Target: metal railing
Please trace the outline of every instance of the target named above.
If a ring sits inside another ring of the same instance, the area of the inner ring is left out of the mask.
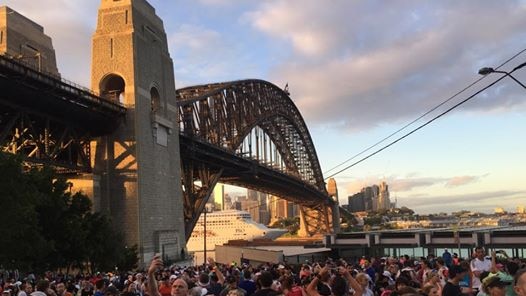
[[[29,76],[34,79],[38,80],[42,82],[56,86],[63,90],[96,104],[120,113],[124,113],[126,109],[123,105],[118,102],[112,101],[100,96],[92,90],[88,88],[64,78],[57,74],[44,71],[35,68],[35,66],[27,62],[8,55],[4,54],[0,56],[0,65],[8,68],[11,70],[23,75]],[[75,103],[80,103],[82,102],[75,101]]]

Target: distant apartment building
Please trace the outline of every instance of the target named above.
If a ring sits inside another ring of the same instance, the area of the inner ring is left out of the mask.
[[[391,209],[391,205],[390,196],[387,183],[385,181],[380,184],[377,205],[377,210],[387,209]]]
[[[351,212],[358,212],[365,211],[364,192],[362,191],[360,192],[348,197],[348,207]]]
[[[242,209],[250,213],[253,220],[259,223],[267,225],[270,223],[270,215],[268,207],[267,198],[268,200],[268,194],[249,189],[247,189],[247,196],[246,201],[242,202]]]
[[[212,202],[214,206],[213,208],[216,210],[220,211],[221,210],[225,210],[225,185],[220,183],[217,183],[213,191],[213,198],[209,199],[209,203]]]
[[[360,192],[348,197],[348,207],[351,212],[370,211],[372,210],[376,211],[386,209],[390,209],[392,206],[390,199],[390,196],[387,183],[383,182],[379,185],[374,185],[362,188]]]
[[[270,225],[280,219],[294,217],[299,215],[299,210],[298,205],[296,205],[292,202],[285,200],[275,196],[270,196],[269,200],[270,218]]]

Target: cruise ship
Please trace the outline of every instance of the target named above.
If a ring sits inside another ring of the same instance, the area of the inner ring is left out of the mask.
[[[262,224],[257,223],[253,220],[248,212],[236,210],[224,210],[208,213],[206,215],[206,233],[207,251],[214,251],[216,245],[222,245],[226,243],[230,240],[246,240],[250,241],[256,238],[262,238],[275,239],[288,231],[281,229],[275,229],[269,228]],[[195,227],[187,244],[188,251],[193,252],[199,252],[204,250],[204,216],[202,213]]]

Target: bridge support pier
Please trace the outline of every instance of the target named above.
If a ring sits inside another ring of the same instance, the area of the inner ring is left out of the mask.
[[[303,206],[300,207],[300,228],[297,235],[304,237],[309,237],[334,233],[332,210],[330,206],[324,204],[320,204],[313,207],[309,207]]]
[[[112,216],[114,224],[124,233],[126,242],[130,245],[137,244],[140,255],[140,265],[144,266],[155,253],[159,253],[166,259],[177,260],[185,251],[186,245],[183,212],[183,198],[181,186],[181,169],[179,149],[178,117],[172,61],[169,55],[166,36],[161,19],[157,16],[153,7],[145,0],[101,0],[96,31],[93,36],[92,79],[92,88],[102,96],[119,102],[127,107],[125,122],[113,134],[98,139],[92,146],[92,159],[94,170],[94,189],[98,185],[100,189],[93,190],[95,203],[101,210],[105,210]]]

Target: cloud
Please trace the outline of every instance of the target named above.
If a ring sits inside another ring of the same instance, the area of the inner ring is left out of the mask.
[[[417,178],[397,179],[393,180],[390,186],[390,191],[397,192],[401,192],[410,191],[415,188],[425,187],[429,187],[438,184],[442,183],[447,179],[443,178],[424,177],[426,178]]]
[[[410,194],[415,189],[424,189],[431,192],[435,189],[431,189],[432,186],[438,186],[442,185],[447,188],[452,188],[467,185],[478,181],[488,175],[476,176],[465,176],[443,177],[420,177],[419,174],[414,173],[404,177],[395,175],[387,176],[379,176],[373,175],[360,178],[342,177],[338,177],[338,184],[340,188],[343,188],[341,198],[346,204],[346,195],[352,195],[361,191],[362,188],[376,184],[379,184],[384,181],[388,184],[391,194],[402,195],[408,197],[412,197],[421,198],[425,196],[420,193],[418,194]]]
[[[448,187],[456,187],[465,185],[476,182],[482,177],[476,176],[456,176],[447,181],[445,186]]]
[[[426,111],[476,79],[476,69],[484,65],[495,65],[520,50],[526,34],[523,29],[526,25],[526,7],[519,1],[464,1],[460,3],[452,1],[429,2],[413,1],[391,1],[383,3],[378,10],[378,3],[367,1],[331,1],[330,6],[320,9],[319,0],[297,1],[274,0],[265,2],[256,9],[246,14],[254,28],[277,40],[287,40],[294,51],[290,58],[274,68],[271,74],[272,81],[288,81],[293,98],[308,121],[320,123],[332,122],[336,126],[342,126],[349,130],[368,129],[387,122],[407,121]],[[512,108],[525,105],[519,88],[511,87],[504,90],[506,97],[504,105],[500,100],[484,100],[463,108],[490,110],[497,108]]]
[[[526,199],[526,191],[513,191],[501,190],[503,191],[482,192],[456,195],[446,196],[439,196],[435,195],[406,197],[398,196],[398,206],[406,206],[421,214],[429,213],[450,212],[465,209],[475,211],[490,212],[496,207],[502,207],[506,209],[514,209],[518,204],[523,204]]]
[[[178,88],[192,84],[225,81],[225,76],[232,80],[253,76],[256,68],[251,59],[250,52],[244,50],[243,47],[220,32],[200,25],[182,24],[169,37],[169,47],[173,49],[174,55],[174,65]]]
[[[338,187],[344,188],[344,192],[346,192],[350,195],[360,192],[362,188],[376,184],[379,184],[384,181],[389,185],[389,192],[407,192],[416,188],[429,187],[446,182],[450,178],[432,177],[414,177],[402,178],[394,175],[392,176],[367,176],[363,178],[352,178],[349,181],[348,178],[338,178]]]
[[[238,4],[235,2],[239,2],[240,1],[232,0],[199,0],[199,2],[205,5],[216,6],[233,5]]]
[[[56,53],[57,62],[59,70],[64,78],[68,79],[87,87],[90,86],[91,42],[90,36],[94,32],[96,23],[97,12],[99,1],[41,1],[19,0],[5,0],[3,3],[13,9],[44,27],[44,33],[51,37]]]

